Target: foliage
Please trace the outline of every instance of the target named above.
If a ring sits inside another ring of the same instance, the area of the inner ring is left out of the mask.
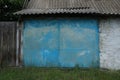
[[[94,69],[68,69],[64,68],[66,69],[50,68],[6,68],[5,70],[5,68],[1,70],[0,73],[0,80],[120,80],[120,71],[114,71]]]
[[[23,4],[23,1],[25,0],[0,0],[0,21],[4,21],[8,20],[6,21],[13,20],[11,21],[16,20],[17,20],[18,16],[13,15],[13,13],[21,9]]]

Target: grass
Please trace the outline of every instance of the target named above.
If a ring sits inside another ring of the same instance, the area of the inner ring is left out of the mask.
[[[0,72],[0,80],[120,80],[120,71],[110,71],[106,70],[92,69],[77,69],[79,68],[71,69],[65,69],[49,68],[3,68],[5,69],[1,69]]]

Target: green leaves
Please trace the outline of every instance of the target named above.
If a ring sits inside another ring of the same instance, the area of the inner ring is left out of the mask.
[[[11,20],[9,21],[13,20],[11,21],[17,20],[18,16],[13,15],[13,13],[21,9],[22,9],[22,7],[24,0],[0,0],[0,21],[7,21]]]

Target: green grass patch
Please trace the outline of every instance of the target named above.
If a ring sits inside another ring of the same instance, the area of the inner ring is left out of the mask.
[[[106,70],[92,69],[81,69],[77,68],[71,69],[66,69],[50,68],[3,68],[5,69],[1,69],[0,72],[0,80],[120,80],[120,71],[110,71]]]

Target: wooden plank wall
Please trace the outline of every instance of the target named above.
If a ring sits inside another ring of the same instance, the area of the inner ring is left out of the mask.
[[[17,23],[15,22],[0,22],[0,66],[15,66],[16,64],[16,49],[17,51],[16,46],[16,42],[17,28]]]

